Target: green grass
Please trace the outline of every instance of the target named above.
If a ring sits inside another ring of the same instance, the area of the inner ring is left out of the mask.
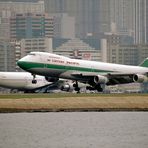
[[[56,98],[71,97],[91,97],[95,96],[94,97],[98,96],[99,97],[103,96],[104,98],[104,96],[107,97],[114,97],[112,96],[117,97],[132,96],[148,96],[148,94],[135,94],[137,93],[133,94],[95,94],[97,93],[92,94],[88,94],[84,93],[80,94],[68,93],[58,93],[46,94],[42,93],[30,94],[25,94],[21,93],[23,94],[0,94],[0,99],[15,99],[30,98]]]

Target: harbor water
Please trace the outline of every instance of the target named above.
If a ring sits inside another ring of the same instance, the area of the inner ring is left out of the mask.
[[[148,112],[49,112],[45,113],[12,113],[0,114],[0,148],[100,148],[144,148],[148,148]]]

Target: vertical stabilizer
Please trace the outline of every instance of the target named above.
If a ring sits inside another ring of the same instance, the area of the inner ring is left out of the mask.
[[[148,58],[147,58],[138,66],[144,67],[148,67]]]

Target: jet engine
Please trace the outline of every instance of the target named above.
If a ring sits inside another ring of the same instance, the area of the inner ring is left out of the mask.
[[[49,82],[57,82],[59,79],[58,78],[50,77],[45,77],[45,79]]]
[[[94,82],[97,84],[105,84],[109,81],[107,77],[100,75],[98,75],[94,77]]]
[[[66,85],[62,85],[61,88],[62,91],[69,91],[70,89],[70,85],[68,84],[64,84]]]
[[[62,85],[61,85],[60,89],[63,91],[65,91],[70,92],[74,90],[72,83],[66,83]]]
[[[138,74],[137,74],[133,76],[133,80],[134,82],[143,83],[144,82],[148,82],[148,77],[144,75]]]

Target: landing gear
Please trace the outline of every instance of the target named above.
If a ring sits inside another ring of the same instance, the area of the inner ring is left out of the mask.
[[[35,93],[35,91],[33,90],[25,90],[24,93]]]
[[[86,86],[86,90],[94,91],[95,89],[95,88],[90,86]]]
[[[76,89],[74,90],[78,92],[76,93],[80,93],[80,88],[78,86],[78,82],[76,81],[77,82],[73,84],[73,87]]]
[[[103,92],[104,88],[103,88],[102,84],[89,83],[90,86],[87,86],[86,89],[91,91],[96,90],[99,92]]]
[[[35,80],[36,75],[34,74],[32,74],[33,76],[32,84],[36,84],[37,82],[37,80]]]
[[[100,84],[99,84],[95,86],[95,89],[99,92],[103,92],[103,89]]]
[[[32,80],[32,84],[36,84],[37,82],[37,80]]]

